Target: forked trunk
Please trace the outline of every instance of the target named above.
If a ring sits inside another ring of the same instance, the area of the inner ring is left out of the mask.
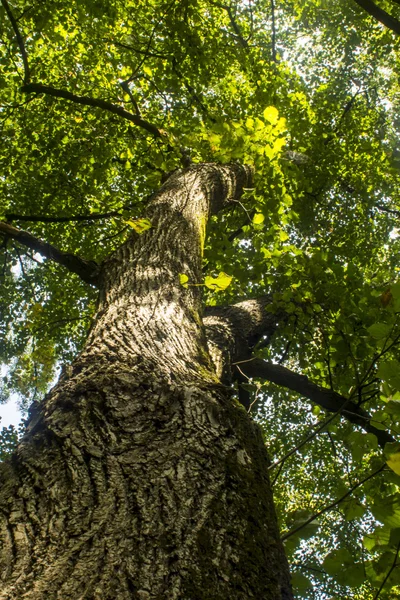
[[[147,215],[153,226],[141,236],[135,234],[103,264],[98,311],[84,350],[42,403],[34,408],[27,432],[15,455],[1,467],[1,599],[48,600],[54,599],[223,600],[280,600],[292,599],[286,562],[281,546],[267,473],[268,459],[259,430],[216,375],[202,323],[200,287],[180,285],[179,274],[187,274],[190,283],[201,282],[201,253],[208,214],[239,195],[251,176],[240,166],[201,165],[173,175],[149,204]]]

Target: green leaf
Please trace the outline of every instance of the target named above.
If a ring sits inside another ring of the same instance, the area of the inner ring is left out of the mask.
[[[396,388],[400,390],[400,364],[397,360],[393,359],[394,360],[381,361],[378,366],[377,372],[377,376],[387,383],[391,386]]]
[[[395,301],[396,300],[400,300],[400,281],[399,281],[390,286],[390,291],[391,293]]]
[[[350,498],[346,503],[346,501],[342,503],[342,509],[344,513],[346,520],[351,521],[362,517],[366,511],[366,508],[362,505],[358,499],[354,498]]]
[[[333,577],[340,585],[348,585],[351,587],[359,587],[366,579],[363,566],[361,563],[355,563],[354,558],[348,550],[342,548],[329,553],[323,562],[323,566],[327,573]]]
[[[311,581],[303,574],[297,571],[292,575],[291,580],[292,585],[294,589],[297,594],[301,594],[313,588]]]
[[[381,339],[385,338],[389,335],[392,328],[393,327],[384,323],[376,323],[372,325],[367,329],[371,336],[375,338],[376,339]]]
[[[374,516],[377,520],[388,526],[396,528],[400,527],[400,494],[397,494],[390,496],[376,500],[371,509]]]
[[[377,548],[382,548],[388,546],[390,542],[390,536],[391,530],[389,527],[385,527],[379,526],[372,532],[364,536],[363,542],[366,549],[372,551]]]
[[[230,284],[233,278],[233,277],[223,272],[220,272],[217,278],[213,278],[208,275],[205,279],[205,286],[215,291],[222,291],[226,289]]]
[[[350,552],[346,549],[337,549],[329,553],[325,558],[323,562],[323,566],[327,573],[331,575],[335,575],[343,569],[353,564],[353,558]]]

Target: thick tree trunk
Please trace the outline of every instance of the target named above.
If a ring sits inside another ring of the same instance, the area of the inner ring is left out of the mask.
[[[179,285],[179,274],[185,273],[192,284],[201,282],[201,252],[207,215],[238,195],[251,177],[245,168],[202,165],[174,174],[149,204],[148,215],[153,227],[141,236],[134,235],[103,264],[98,312],[84,350],[44,401],[33,409],[28,431],[13,457],[1,466],[1,510],[0,599],[5,600],[97,599],[274,600],[291,599],[288,571],[280,541],[267,472],[268,460],[260,432],[218,377],[207,346],[206,331],[202,323],[200,287]],[[209,344],[220,375],[228,370],[226,358],[215,340],[224,338],[219,333]],[[220,333],[225,321],[214,315],[208,322],[209,338],[217,321]],[[234,337],[233,326],[226,329],[226,340]]]

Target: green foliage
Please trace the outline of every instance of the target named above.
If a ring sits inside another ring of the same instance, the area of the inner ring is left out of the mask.
[[[18,428],[11,425],[7,427],[3,427],[0,431],[0,461],[4,461],[6,458],[16,447],[19,439],[23,433],[25,425],[22,421]]]
[[[185,274],[179,275],[182,286],[201,285],[206,303],[225,303],[269,293],[273,299],[272,312],[283,308],[291,318],[259,355],[270,360],[280,359],[316,383],[350,397],[373,415],[372,425],[400,437],[399,313],[400,294],[398,217],[400,213],[398,40],[351,1],[286,0],[275,7],[274,30],[270,2],[232,2],[230,10],[213,0],[79,1],[73,5],[55,0],[33,5],[17,0],[12,7],[24,38],[32,81],[83,96],[106,100],[153,123],[163,134],[158,138],[115,114],[48,95],[23,93],[24,71],[22,57],[4,8],[0,7],[0,216],[59,248],[99,262],[134,230],[140,234],[152,225],[141,218],[147,200],[168,173],[181,166],[183,147],[194,161],[245,162],[255,167],[255,184],[232,209],[210,219],[204,251],[205,282],[189,282]],[[338,416],[284,463],[274,486],[283,531],[289,532],[332,503],[333,507],[286,540],[298,597],[373,599],[380,586],[379,599],[394,598],[399,594],[398,539],[400,478],[393,449],[383,456],[373,435],[362,432]],[[1,401],[16,391],[27,405],[47,390],[59,364],[69,362],[84,340],[95,305],[95,291],[61,268],[6,239],[0,239],[0,362],[7,367],[0,386]],[[260,415],[273,459],[281,459],[327,416],[276,386],[268,385]],[[387,460],[389,465],[341,501],[346,492]],[[2,436],[0,446],[6,449],[14,440],[13,430]],[[390,13],[400,17],[400,7],[391,2]],[[280,467],[271,471],[274,480]]]

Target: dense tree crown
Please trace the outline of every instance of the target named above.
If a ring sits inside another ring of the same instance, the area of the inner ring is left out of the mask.
[[[264,307],[277,323],[274,332],[258,341],[251,358],[234,365],[235,393],[263,428],[272,463],[270,469],[281,530],[292,571],[296,598],[398,598],[400,587],[400,445],[400,282],[398,219],[400,215],[399,66],[400,3],[396,0],[250,0],[222,2],[210,0],[81,0],[73,4],[54,0],[36,3],[2,0],[0,10],[0,320],[1,402],[16,393],[25,407],[43,397],[59,370],[65,371],[85,340],[96,306],[97,265],[131,235],[139,238],[155,225],[144,214],[155,192],[177,170],[203,163],[247,165],[254,175],[241,196],[210,218],[201,236],[204,249],[202,276],[195,282],[183,268],[177,284],[187,290],[201,288],[205,307],[229,305],[252,298],[269,298]],[[13,444],[13,430],[2,430],[3,453]]]

